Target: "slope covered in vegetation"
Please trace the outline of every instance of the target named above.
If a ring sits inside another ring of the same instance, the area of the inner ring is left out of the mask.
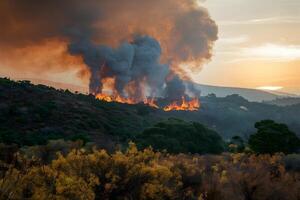
[[[285,113],[281,108],[263,104],[251,103],[240,97],[235,95],[224,98],[218,98],[211,96],[204,98],[201,110],[196,112],[166,112],[143,105],[131,105],[105,102],[97,100],[92,96],[71,93],[41,85],[34,86],[28,82],[15,82],[0,78],[0,199],[91,199],[137,199],[236,200],[249,199],[264,200],[268,199],[295,200],[300,199],[300,154],[285,155],[277,151],[288,153],[298,152],[300,145],[300,139],[285,125],[269,120],[257,122],[253,130],[248,145],[241,136],[232,137],[228,148],[222,137],[215,131],[200,123],[210,124],[213,129],[234,125],[238,127],[245,125],[245,119],[255,120],[260,118],[253,114],[261,110],[263,117],[271,115],[270,109],[275,108],[282,112],[281,117],[290,112],[289,107]],[[137,144],[129,143],[128,149],[124,148],[130,139]],[[228,150],[232,153],[223,153]],[[272,153],[264,155],[259,153]]]
[[[167,113],[161,110],[152,108],[142,104],[133,105],[114,103],[109,103],[95,99],[93,95],[74,94],[68,91],[56,90],[53,88],[41,85],[33,85],[26,81],[14,82],[7,79],[0,79],[0,143],[12,144],[16,144],[20,146],[29,145],[37,145],[46,144],[48,140],[60,139],[71,140],[81,139],[85,142],[92,142],[105,149],[112,150],[119,144],[127,144],[128,141],[133,140],[141,144],[140,146],[151,145],[158,148],[162,147],[166,148],[172,152],[215,153],[223,151],[223,142],[221,137],[215,132],[198,123],[190,123],[178,120],[173,121],[173,123],[166,123],[167,126],[159,132],[156,132],[157,128],[166,122],[155,124],[170,117],[172,113]],[[164,145],[160,146],[153,143],[153,138],[163,133]],[[173,141],[176,149],[167,148],[166,143]],[[199,148],[199,144],[204,144],[200,147]]]
[[[271,155],[224,154],[219,156],[177,155],[170,155],[165,153],[155,152],[150,148],[139,152],[133,143],[127,151],[110,154],[103,150],[75,149],[68,154],[60,154],[50,162],[43,163],[35,157],[30,159],[27,154],[19,154],[9,162],[0,161],[0,199],[72,199],[76,200],[109,199],[182,199],[191,200],[195,199],[212,200],[238,200],[247,199],[264,200],[268,199],[279,200],[298,200],[300,196],[300,184],[299,160],[299,155],[285,156],[281,154]]]
[[[173,152],[183,151],[204,152],[198,146],[204,142],[213,139],[219,141],[218,137],[212,136],[217,132],[222,138],[227,140],[237,135],[245,139],[255,132],[254,124],[259,121],[271,118],[277,122],[284,123],[296,134],[300,134],[300,119],[298,115],[300,111],[300,105],[281,107],[259,103],[250,102],[237,95],[233,95],[218,99],[214,94],[201,98],[201,107],[199,111],[190,112],[182,111],[165,112],[161,110],[149,107],[142,104],[133,105],[114,103],[109,103],[95,99],[92,95],[75,94],[65,90],[59,90],[43,85],[34,85],[26,81],[15,82],[8,79],[0,78],[0,141],[9,144],[15,143],[21,146],[27,145],[46,144],[49,139],[56,139],[75,140],[80,139],[86,142],[95,142],[98,146],[112,151],[119,144],[126,144],[130,141],[135,141],[140,146],[151,145],[159,149],[169,147],[175,148]],[[177,128],[184,128],[179,132],[173,132],[168,124],[162,125],[170,118],[176,118],[186,121],[186,123],[171,124]],[[163,105],[167,102],[163,99],[159,99],[158,103]],[[194,126],[191,122],[198,122],[201,124]],[[196,147],[194,148],[187,142],[192,142]],[[197,140],[205,135],[206,139]],[[163,141],[169,140],[173,145]],[[161,142],[153,144],[154,140]],[[218,142],[215,142],[216,146],[220,146]],[[180,147],[173,144],[180,144]],[[194,127],[204,127],[199,129]]]
[[[147,115],[152,108],[142,105],[133,106],[115,103],[108,103],[97,100],[92,96],[78,94],[74,94],[68,91],[57,90],[53,88],[41,85],[33,85],[26,81],[20,82],[14,82],[7,79],[0,79],[0,141],[7,143],[16,143],[20,145],[26,145],[45,144],[48,139],[53,139],[64,138],[69,139],[84,138],[103,145],[111,145],[116,141],[127,137],[127,134],[137,134],[146,127],[154,123],[152,119],[160,120]]]

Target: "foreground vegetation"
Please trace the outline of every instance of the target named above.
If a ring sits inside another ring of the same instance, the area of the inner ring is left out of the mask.
[[[52,148],[60,146],[66,149],[57,155],[52,151],[53,160],[48,160],[36,152],[42,152],[42,148],[36,149],[29,148],[14,155],[10,158],[3,159],[0,163],[0,199],[105,199],[195,199],[220,200],[247,199],[264,200],[268,199],[277,200],[298,200],[300,196],[300,155],[293,155],[285,156],[281,154],[268,155],[236,154],[208,155],[204,156],[183,154],[171,155],[164,152],[155,152],[150,147],[140,152],[132,142],[125,152],[118,151],[109,155],[106,151],[87,148],[83,149],[75,143],[61,141],[60,145],[56,143],[52,144]],[[48,146],[48,156],[50,151]]]

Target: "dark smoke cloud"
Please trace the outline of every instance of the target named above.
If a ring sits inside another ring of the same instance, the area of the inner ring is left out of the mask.
[[[19,0],[0,0],[0,22],[1,26],[0,39],[0,46],[6,46],[21,47],[26,45],[35,44],[43,40],[51,38],[64,38],[64,31],[72,27],[77,27],[82,30],[89,30],[93,23],[99,19],[98,9],[99,5],[96,1],[66,0],[25,0],[27,1]]]
[[[165,96],[166,97],[170,100],[173,101],[180,99],[181,99],[181,97],[185,95],[186,91],[186,87],[183,82],[178,76],[174,76],[173,78],[166,83]]]
[[[139,85],[140,81],[144,81],[142,77],[147,77],[147,84],[150,88],[149,93],[160,94],[165,85],[166,74],[170,73],[176,78],[175,84],[183,77],[188,78],[183,69],[179,69],[180,63],[192,63],[199,68],[203,62],[208,61],[212,56],[211,51],[213,44],[217,39],[218,28],[215,23],[210,17],[206,9],[197,5],[196,0],[77,0],[0,0],[0,22],[1,26],[0,37],[0,50],[12,51],[16,49],[39,44],[46,40],[55,39],[67,44],[71,54],[83,56],[84,61],[91,73],[90,91],[101,90],[101,80],[106,77],[116,76],[116,90],[124,92],[125,85],[132,81]],[[105,62],[106,72],[99,70]],[[160,62],[168,63],[168,65],[159,64]],[[143,36],[134,37],[138,34]],[[135,95],[140,96],[142,92]]]
[[[182,61],[187,61],[190,59],[198,59],[203,60],[211,58],[211,47],[214,41],[217,40],[217,27],[214,21],[210,17],[206,9],[195,4],[196,0],[92,0],[85,1],[77,0],[2,0],[0,3],[0,21],[1,25],[0,40],[0,45],[13,45],[18,46],[37,42],[52,37],[69,38],[64,34],[73,29],[91,36],[100,43],[105,44],[117,44],[122,40],[127,39],[134,34],[138,33],[150,35],[158,40],[162,45],[167,56]]]
[[[69,49],[70,52],[75,55],[79,54],[83,56],[84,61],[92,73],[90,84],[90,92],[95,93],[102,93],[102,85],[101,80],[107,78],[115,78],[115,88],[119,94],[125,97],[130,97],[136,99],[142,100],[147,96],[156,96],[161,95],[165,82],[166,78],[169,73],[169,65],[159,64],[161,53],[161,48],[158,42],[154,39],[148,36],[135,36],[132,42],[123,42],[119,47],[115,49],[102,45],[95,45],[89,39],[83,40],[70,44]],[[131,83],[134,84],[135,92],[134,93],[126,92],[126,86]],[[148,94],[142,93],[148,89]]]

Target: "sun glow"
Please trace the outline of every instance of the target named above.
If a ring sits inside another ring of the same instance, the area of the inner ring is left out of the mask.
[[[283,89],[283,87],[279,86],[261,86],[263,87],[259,87],[255,89],[264,90],[275,91]]]

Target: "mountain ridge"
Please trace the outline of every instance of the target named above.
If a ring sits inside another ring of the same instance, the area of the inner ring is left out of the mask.
[[[206,96],[213,93],[218,97],[225,97],[233,94],[237,94],[241,96],[250,101],[256,102],[271,101],[275,100],[279,98],[290,97],[296,97],[297,95],[288,94],[288,93],[266,91],[262,90],[247,88],[230,87],[220,86],[209,85],[205,84],[201,84],[193,82],[186,82],[187,84],[192,83],[195,87],[197,89],[201,90],[201,96]],[[32,82],[34,84],[40,84],[47,85],[53,87],[57,89],[62,89],[66,90],[67,89],[73,92],[79,92],[84,94],[88,94],[88,87],[81,86],[77,85],[52,81],[39,79],[27,78],[25,79],[19,78],[15,80],[28,80]]]

